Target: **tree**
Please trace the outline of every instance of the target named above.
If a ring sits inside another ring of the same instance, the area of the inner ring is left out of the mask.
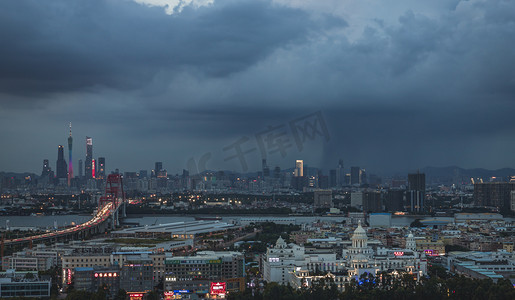
[[[419,227],[424,227],[424,225],[419,221],[422,219],[415,219],[410,225],[410,227],[416,227],[421,228]]]

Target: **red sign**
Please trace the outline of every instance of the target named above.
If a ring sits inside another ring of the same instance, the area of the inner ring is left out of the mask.
[[[130,300],[139,300],[143,299],[144,294],[142,293],[128,293]]]
[[[210,294],[225,294],[226,292],[226,283],[224,282],[211,282],[210,289]]]
[[[404,254],[404,252],[402,251],[395,251],[394,254],[396,256],[403,256]]]
[[[426,255],[431,256],[438,256],[439,254],[438,250],[437,250],[428,249],[424,251]]]

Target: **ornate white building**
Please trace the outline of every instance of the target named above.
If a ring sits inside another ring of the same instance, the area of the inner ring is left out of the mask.
[[[364,273],[370,273],[375,274],[382,272],[405,271],[414,275],[417,279],[421,276],[427,274],[427,261],[424,254],[420,255],[416,250],[416,246],[414,236],[410,233],[406,240],[406,249],[389,249],[382,247],[377,247],[374,249],[368,245],[368,237],[365,230],[359,223],[351,239],[353,245],[344,250],[343,257],[347,257],[346,264],[350,276],[354,276],[357,280]]]
[[[311,281],[325,276],[317,276],[309,275],[309,271],[329,271],[336,281],[338,288],[342,289],[345,282],[349,282],[353,278],[357,280],[365,273],[376,274],[382,272],[393,273],[403,271],[413,274],[415,280],[427,273],[427,261],[424,254],[419,254],[416,250],[415,240],[411,232],[406,238],[406,249],[389,249],[382,247],[378,241],[370,241],[360,221],[351,238],[351,243],[342,253],[343,259],[337,259],[336,253],[310,254],[305,253],[305,248],[292,243],[288,245],[282,238],[278,239],[275,246],[268,248],[262,262],[265,282],[275,282],[286,285],[289,281],[293,287],[309,286]]]
[[[306,268],[304,256],[305,252],[303,247],[292,243],[288,244],[279,236],[275,246],[268,248],[266,253],[263,257],[262,266],[263,264],[263,272],[264,280],[268,282],[275,282],[286,285],[289,281],[289,272]]]

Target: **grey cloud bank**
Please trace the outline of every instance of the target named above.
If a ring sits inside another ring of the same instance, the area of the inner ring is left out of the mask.
[[[130,1],[5,1],[0,4],[0,67],[0,137],[4,143],[0,159],[1,171],[38,171],[44,158],[55,160],[57,144],[66,144],[66,124],[72,120],[75,130],[74,158],[85,157],[84,136],[94,137],[94,156],[106,156],[108,170],[117,167],[123,170],[150,169],[154,161],[163,161],[167,169],[175,173],[186,167],[187,159],[208,152],[215,153],[243,136],[252,136],[264,129],[316,111],[322,111],[331,134],[330,142],[315,142],[309,150],[268,157],[272,165],[291,167],[297,158],[303,158],[310,166],[333,167],[341,157],[347,166],[358,165],[380,172],[421,168],[427,165],[497,168],[514,166],[515,60],[515,2],[505,1],[409,1],[383,12],[367,8],[381,1],[309,1],[284,4],[270,1],[214,1],[212,5],[197,7],[187,6],[179,13],[167,15],[162,7],[150,7]],[[212,169],[228,169],[236,167],[220,159],[210,161]],[[257,156],[249,168],[258,169],[260,162]]]

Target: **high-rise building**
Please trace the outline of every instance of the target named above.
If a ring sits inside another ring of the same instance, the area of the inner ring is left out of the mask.
[[[336,185],[339,186],[344,186],[345,184],[345,175],[343,161],[341,158],[338,163],[338,166],[336,170]]]
[[[85,170],[85,175],[86,179],[90,179],[93,178],[92,173],[93,150],[92,139],[91,137],[90,137],[86,137],[86,151]]]
[[[277,165],[274,169],[274,178],[281,178],[281,168],[278,166]]]
[[[163,163],[161,162],[155,162],[155,174],[156,174],[163,169]]]
[[[387,211],[393,212],[394,211],[403,211],[404,209],[404,203],[405,191],[400,189],[389,189],[387,193],[386,203]]]
[[[105,179],[105,157],[99,157],[98,159],[98,163],[97,178],[100,179]]]
[[[350,184],[352,185],[359,184],[357,185],[361,184],[360,175],[360,167],[351,167],[350,180]]]
[[[304,167],[303,160],[296,160],[296,163],[294,173],[294,177],[303,177],[304,173]]]
[[[511,192],[515,190],[515,183],[511,182],[490,182],[486,183],[474,183],[474,192],[473,196],[475,205],[480,206],[494,207],[498,208],[501,212],[509,210],[511,205]]]
[[[267,165],[266,159],[262,159],[262,166],[263,176],[265,177],[269,177],[270,175],[270,170],[268,166]]]
[[[41,177],[46,177],[50,175],[51,171],[50,164],[49,166],[49,161],[48,159],[44,159],[43,164],[43,169],[41,175]]]
[[[412,174],[408,174],[408,190],[414,190],[421,191],[425,192],[426,188],[425,187],[425,175],[426,174],[417,172],[417,173]]]
[[[81,158],[79,161],[79,178],[82,178],[83,176],[83,161]]]
[[[332,199],[332,191],[330,190],[325,190],[321,189],[319,190],[315,190],[314,193],[314,207],[317,208],[330,208],[333,206]]]
[[[425,174],[417,172],[413,174],[408,174],[408,183],[407,196],[407,200],[410,206],[410,211],[415,212],[419,212],[424,210],[425,186]]]
[[[363,211],[366,212],[370,212],[375,213],[380,212],[382,211],[381,192],[377,192],[373,191],[375,192],[367,192],[363,193],[363,197],[362,201],[363,205]]]
[[[96,163],[95,159],[92,159],[91,170],[91,178],[95,179],[96,177]]]
[[[69,128],[68,146],[69,152],[68,171],[68,186],[72,185],[71,184],[71,180],[73,177],[73,172],[72,153],[72,147],[73,141],[72,134],[71,123],[70,121]]]
[[[329,187],[331,187],[332,188],[337,186],[338,178],[338,174],[336,169],[331,169],[329,172]]]
[[[67,164],[65,160],[64,159],[64,147],[61,145],[59,145],[58,148],[58,156],[56,164],[56,176],[58,179],[62,179],[62,178],[66,179],[67,177]]]

